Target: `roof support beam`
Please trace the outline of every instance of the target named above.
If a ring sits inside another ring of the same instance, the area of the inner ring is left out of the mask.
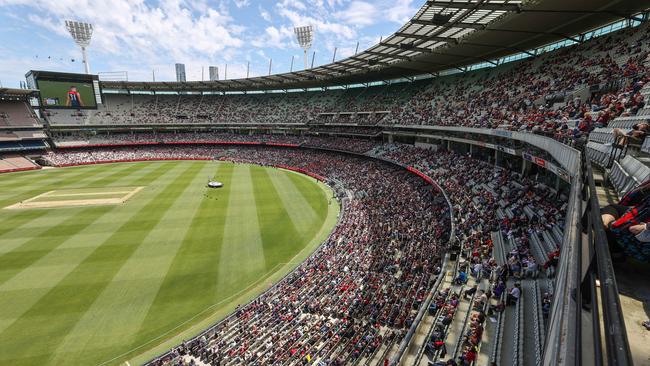
[[[395,58],[404,60],[409,61],[411,61],[412,58],[408,56],[404,56],[395,54],[389,54],[380,52],[372,51],[367,51],[363,52],[366,53],[383,57]]]
[[[564,34],[559,33],[555,32],[547,32],[529,31],[525,30],[505,29],[494,29],[486,28],[485,31],[493,32],[516,33],[528,34],[541,35],[552,35],[556,36],[579,43],[581,42],[580,39]]]
[[[324,72],[319,71],[315,69],[310,69],[302,71],[304,72],[314,74],[320,76],[329,76],[329,74]],[[314,75],[309,75],[312,76]]]
[[[281,82],[283,81],[273,78],[278,76],[274,75],[271,75],[273,76],[262,76],[259,78],[273,82]]]
[[[519,4],[486,3],[468,2],[469,3],[446,2],[431,0],[427,1],[428,6],[449,9],[473,9],[477,8],[482,10],[503,11],[508,11],[517,12],[521,11],[521,5]]]
[[[352,56],[351,59],[354,59],[359,61],[364,62],[368,64],[373,63],[379,65],[388,66],[386,67],[393,66],[388,63],[380,61],[377,59],[366,59],[355,56]]]
[[[344,67],[345,68],[350,68],[358,70],[366,70],[367,68],[365,67],[349,63],[345,63],[345,59],[335,63],[335,65]],[[327,65],[320,66],[334,71],[345,72],[349,72],[345,69],[341,70],[342,69],[337,69]]]
[[[432,41],[430,40],[436,41],[452,43],[458,44],[459,40],[455,38],[444,37],[424,35],[411,34],[402,32],[397,32],[393,35],[405,38],[410,38],[428,41]]]
[[[426,25],[443,27],[448,28],[464,28],[480,30],[485,29],[486,25],[477,23],[468,23],[464,22],[440,24],[432,21],[433,20],[412,19],[409,23],[420,25]]]
[[[349,71],[345,69],[341,69],[335,68],[331,66],[325,65],[323,65],[319,67],[322,68],[333,71],[331,72],[333,73],[327,74],[331,77],[336,77],[347,73],[351,73]]]
[[[383,47],[402,50],[403,51],[415,51],[423,53],[433,53],[432,49],[424,47],[420,47],[413,44],[414,43],[410,44],[408,48],[404,48],[400,47],[400,44],[394,44],[383,42],[382,41],[379,45]],[[367,52],[369,51],[364,51]]]
[[[526,50],[520,48],[514,47],[510,47],[498,45],[488,44],[477,43],[469,42],[463,42],[463,44],[469,45],[471,46],[484,47],[502,49],[511,50],[527,54],[532,57],[536,56],[536,54]]]

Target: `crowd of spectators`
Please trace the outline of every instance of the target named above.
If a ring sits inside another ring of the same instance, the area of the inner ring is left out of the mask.
[[[508,279],[519,281],[527,278],[536,279],[544,267],[545,277],[552,277],[559,253],[558,248],[541,258],[533,256],[530,238],[561,224],[564,218],[567,197],[561,195],[542,184],[534,182],[514,172],[499,168],[477,159],[445,151],[437,151],[400,144],[387,144],[372,150],[373,155],[416,167],[439,183],[453,204],[456,228],[455,233],[457,242],[461,244],[461,256],[463,261],[455,281],[456,285],[466,284],[470,275],[479,283],[485,279],[490,284],[485,288],[471,287],[464,295],[478,295],[478,299],[472,305],[470,323],[462,339],[458,363],[470,365],[476,357],[484,326],[485,315],[504,311],[506,304],[515,304],[522,294],[518,282],[508,289],[506,285]],[[505,263],[498,265],[492,236],[492,232],[499,232],[509,242],[515,244],[505,255]],[[442,346],[437,342],[444,341],[445,331],[443,322],[442,327],[428,340],[427,349],[440,351]],[[542,299],[542,314],[549,315],[552,293],[545,293]],[[458,303],[453,295],[446,309],[455,309]],[[454,316],[451,311],[446,317]]]
[[[647,102],[639,90],[648,82],[650,26],[641,25],[550,52],[531,58],[497,67],[413,82],[344,90],[230,95],[107,95],[106,103],[96,111],[81,111],[71,123],[98,124],[174,124],[211,123],[247,125],[254,124],[291,124],[302,125],[312,123],[328,124],[391,125],[434,125],[500,128],[541,133],[568,141],[580,140],[594,128],[607,126],[615,117],[635,115]],[[61,121],[50,114],[55,123],[66,123],[66,112],[51,111],[62,115]]]
[[[359,358],[382,357],[383,351],[395,348],[413,321],[427,292],[441,271],[440,258],[449,229],[448,206],[443,197],[420,178],[392,165],[336,153],[307,150],[254,147],[184,147],[129,147],[74,150],[51,153],[47,158],[54,163],[78,163],[82,160],[118,160],[123,158],[159,156],[165,158],[179,156],[196,158],[213,156],[236,161],[254,161],[260,164],[298,167],[342,183],[347,191],[343,214],[331,237],[308,259],[280,283],[252,303],[239,307],[236,313],[197,339],[187,342],[156,364],[176,363],[196,359],[234,364],[265,365],[318,360],[330,365],[340,365]]]
[[[444,78],[434,82],[404,105],[396,105],[391,116],[383,120],[381,124],[466,126],[471,127],[503,128],[544,133],[561,137],[579,138],[596,127],[603,127],[617,116],[634,115],[645,105],[644,97],[638,92],[648,80],[650,27],[644,25],[639,27],[618,32],[555,51],[511,65]],[[594,93],[581,93],[585,88],[597,86]]]
[[[269,143],[300,144],[304,143],[308,140],[308,136],[277,134],[252,134],[221,132],[199,131],[201,132],[162,132],[156,133],[142,132],[98,134],[60,133],[52,136],[57,145],[66,146],[76,146],[86,144],[131,144],[148,143],[201,142],[265,142]]]
[[[334,365],[361,358],[374,357],[389,345],[394,346],[404,335],[440,269],[439,261],[448,227],[446,204],[442,197],[413,175],[387,164],[325,151],[260,147],[191,145],[187,146],[139,146],[51,151],[46,159],[55,165],[143,158],[211,158],[276,166],[293,166],[324,176],[332,182],[340,182],[349,193],[343,216],[331,237],[317,252],[277,287],[254,302],[239,309],[235,315],[212,329],[203,337],[183,345],[158,364],[194,358],[212,360],[243,360],[251,364],[265,364],[310,358]],[[453,204],[456,242],[461,244],[463,261],[460,282],[466,282],[468,275],[478,280],[487,279],[490,287],[476,291],[477,299],[461,352],[462,360],[473,359],[480,338],[485,314],[503,310],[506,303],[516,301],[521,294],[516,287],[506,289],[507,278],[518,280],[538,277],[543,268],[546,276],[552,276],[560,249],[548,254],[548,261],[541,264],[531,251],[530,237],[562,223],[566,198],[542,184],[533,182],[518,174],[466,156],[444,151],[434,151],[409,145],[373,143],[362,148],[375,156],[419,169],[440,184]],[[492,232],[500,232],[513,245],[502,265],[496,264]],[[444,301],[435,303],[451,312],[457,304],[458,294],[444,293]],[[342,139],[334,147],[340,150],[355,150],[358,146]],[[545,294],[542,307],[548,315],[552,294]],[[431,338],[429,346],[439,350],[438,339]],[[255,341],[265,334],[270,336],[268,342]],[[535,213],[531,216],[526,213],[526,207]]]
[[[243,143],[261,143],[288,144],[348,151],[363,153],[377,146],[378,142],[366,139],[341,137],[333,138],[327,136],[268,134],[240,134],[221,132],[190,132],[166,133],[117,133],[96,135],[62,134],[53,138],[57,146],[65,147],[91,145],[114,145],[182,143],[222,143],[226,142]]]

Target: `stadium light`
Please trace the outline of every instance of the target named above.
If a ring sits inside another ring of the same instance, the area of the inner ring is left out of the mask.
[[[297,40],[300,46],[304,52],[304,68],[306,71],[308,62],[307,52],[312,45],[314,33],[313,28],[310,24],[309,26],[295,27],[294,30]]]
[[[86,49],[89,46],[93,31],[93,25],[88,23],[81,22],[75,21],[70,21],[66,20],[65,22],[66,28],[78,46],[80,46],[82,51],[83,61],[85,68],[85,73],[89,75],[89,64],[87,56]]]

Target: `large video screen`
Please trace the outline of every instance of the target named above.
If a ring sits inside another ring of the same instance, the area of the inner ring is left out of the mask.
[[[97,107],[92,81],[72,81],[50,80],[39,79],[37,82],[41,98],[41,103],[44,108],[69,108],[74,109],[93,108]]]

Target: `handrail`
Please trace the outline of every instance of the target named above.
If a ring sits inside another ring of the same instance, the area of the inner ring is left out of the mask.
[[[591,164],[591,160],[587,157],[585,161],[585,168],[587,177],[589,201],[588,213],[591,217],[591,226],[588,230],[593,230],[593,241],[589,244],[594,246],[595,259],[590,270],[594,272],[594,267],[600,282],[600,297],[603,316],[602,320],[605,332],[604,337],[608,365],[619,365],[624,366],[633,365],[620,299],[618,295],[618,288],[605,231],[600,218],[600,209]],[[595,328],[601,326],[600,322],[591,325]],[[600,347],[600,339],[596,339],[596,346]],[[592,304],[593,309],[600,304]]]
[[[582,202],[580,198],[582,186],[581,179],[573,179],[566,215],[564,236],[561,253],[557,267],[554,286],[555,290],[553,295],[552,310],[549,316],[549,323],[546,336],[547,341],[544,347],[542,366],[575,365],[579,357],[577,353],[579,346],[576,336],[575,318],[579,315],[579,307],[572,295],[573,291],[580,283],[579,273],[575,270],[581,257],[580,249],[578,243],[580,232],[577,228],[580,221]]]
[[[462,328],[458,336],[453,352],[451,353],[452,359],[456,359],[460,350],[462,347],[463,338],[465,337],[466,331],[470,325],[468,321],[472,312],[474,302],[477,292],[474,292],[469,300],[469,307],[464,319]]]
[[[403,133],[409,130],[421,132],[431,131],[444,132],[459,132],[488,135],[521,141],[529,144],[547,152],[565,169],[572,175],[578,174],[580,169],[580,152],[574,148],[549,137],[526,132],[522,132],[497,129],[447,126],[442,126],[402,125],[388,126],[383,132],[384,134]]]
[[[392,365],[396,365],[400,362],[403,355],[410,344],[410,341],[415,333],[417,327],[422,320],[425,314],[428,310],[435,294],[439,291],[442,282],[446,275],[446,268],[449,262],[450,253],[447,253],[444,258],[441,272],[437,279],[426,300],[421,306],[421,308],[413,323],[415,327],[412,326],[413,331],[409,338],[409,333],[411,333],[410,329],[399,348],[398,353],[393,360]],[[425,344],[428,339],[429,338],[425,339]],[[402,351],[402,346],[404,348]],[[419,351],[418,354],[419,357]]]
[[[504,319],[503,310],[497,314],[497,324],[494,337],[495,339],[490,357],[490,362],[498,364],[501,356],[502,335],[503,329],[503,323]],[[502,293],[497,303],[502,303],[505,301],[506,297],[505,293]]]

